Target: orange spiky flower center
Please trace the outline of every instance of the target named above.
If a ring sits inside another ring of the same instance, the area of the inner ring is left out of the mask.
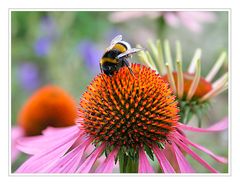
[[[201,77],[196,90],[193,96],[193,99],[198,99],[202,97],[206,94],[212,90],[212,84],[207,81],[203,78]],[[183,98],[187,96],[188,93],[194,78],[194,74],[186,73],[187,72],[183,73],[184,85],[184,87]],[[177,87],[178,84],[178,79],[177,72],[174,71],[172,74],[173,74],[174,80]],[[167,75],[165,75],[163,76],[164,80],[168,81],[168,79]]]
[[[127,148],[136,148],[144,146],[145,144],[150,145],[154,142],[164,142],[171,131],[175,130],[175,125],[179,118],[178,115],[179,110],[174,96],[168,84],[162,78],[159,74],[147,67],[137,64],[132,64],[131,67],[134,73],[134,77],[126,66],[122,68],[111,77],[104,74],[101,74],[96,77],[88,87],[80,101],[79,116],[84,119],[81,123],[82,128],[92,137],[94,138],[96,143],[104,142],[112,146],[124,146]]]
[[[56,127],[63,127],[70,126],[75,124],[75,120],[77,116],[77,108],[75,102],[71,96],[66,92],[62,89],[56,86],[49,85],[41,88],[34,93],[26,102],[23,106],[19,113],[18,118],[18,124],[22,127],[25,132],[27,136],[39,135],[42,131],[49,126]]]

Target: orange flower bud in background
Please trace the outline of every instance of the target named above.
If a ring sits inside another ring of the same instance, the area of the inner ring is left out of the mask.
[[[24,131],[27,136],[39,135],[45,128],[49,126],[56,127],[63,127],[70,126],[75,124],[75,119],[77,115],[77,110],[76,105],[73,98],[66,92],[62,89],[56,86],[49,85],[41,88],[34,93],[26,102],[21,109],[19,113],[17,122]]]
[[[202,77],[201,76],[197,87],[196,90],[193,95],[193,98],[200,98],[207,94],[208,93],[212,90],[212,84],[207,81]],[[183,91],[183,96],[186,97],[188,93],[192,83],[194,79],[194,74],[187,73],[183,73],[184,84]],[[173,72],[173,77],[176,84],[177,87],[178,85],[178,81],[177,72]],[[168,81],[168,77],[169,76],[165,75],[162,77],[167,81]]]

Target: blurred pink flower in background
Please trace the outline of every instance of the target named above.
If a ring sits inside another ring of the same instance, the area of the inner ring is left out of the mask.
[[[205,23],[210,23],[215,21],[216,19],[216,17],[214,13],[212,12],[166,12],[162,14],[162,15],[167,23],[169,25],[173,27],[177,27],[181,24],[183,25],[190,30],[197,33],[201,32],[203,29],[202,24]]]
[[[188,29],[196,33],[200,33],[203,29],[202,23],[211,23],[215,21],[216,21],[216,16],[213,12],[205,11],[200,11],[196,12],[192,11],[177,11],[147,12],[144,11],[140,12],[139,11],[133,12],[135,11],[129,12],[125,12],[121,11],[123,12],[115,12],[111,14],[110,15],[109,19],[113,22],[117,23],[131,20],[132,19],[140,18],[145,16],[151,19],[155,19],[159,17],[163,17],[164,21],[170,26],[174,27],[175,28],[180,26],[181,25],[185,26]]]
[[[118,11],[111,13],[109,18],[110,20],[110,21],[118,23],[119,22],[129,21],[129,20],[142,17],[145,16],[149,18],[154,19],[159,17],[161,13],[159,12],[147,12],[141,11],[143,12],[139,11]]]

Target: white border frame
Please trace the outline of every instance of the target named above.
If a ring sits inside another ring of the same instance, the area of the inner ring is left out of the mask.
[[[221,177],[228,176],[232,176],[232,156],[230,152],[232,148],[231,141],[232,132],[231,125],[231,98],[230,94],[231,90],[231,49],[231,9],[227,8],[220,8],[222,9],[214,8],[207,9],[203,8],[174,8],[176,9],[168,8],[161,9],[155,8],[126,8],[122,9],[110,8],[90,8],[78,9],[72,8],[66,9],[56,8],[58,9],[48,8],[43,9],[39,8],[9,8],[8,11],[8,25],[9,41],[8,54],[9,62],[8,69],[9,73],[8,77],[9,81],[8,89],[10,94],[8,97],[9,105],[8,115],[9,119],[8,124],[9,122],[8,130],[9,134],[8,141],[8,150],[9,154],[8,161],[8,176],[23,176],[28,177],[33,176],[37,177],[55,176],[59,177],[62,176],[83,176],[87,177],[92,176],[100,177],[103,176],[108,177],[112,176],[117,177],[127,176],[132,177],[156,177],[154,176],[161,177],[169,177],[180,176],[191,177],[195,176],[195,177],[199,176],[203,177],[216,176]],[[217,174],[209,173],[204,173],[182,174],[163,174],[159,173],[151,174],[122,174],[118,173],[106,174],[93,174],[95,173],[87,174],[46,174],[42,173],[32,174],[19,174],[11,173],[11,161],[10,157],[11,151],[11,96],[11,12],[15,11],[60,11],[58,12],[65,11],[106,11],[224,11],[228,12],[228,62],[229,76],[230,76],[229,80],[228,99],[229,103],[228,112],[229,127],[228,134],[228,173],[221,173]]]

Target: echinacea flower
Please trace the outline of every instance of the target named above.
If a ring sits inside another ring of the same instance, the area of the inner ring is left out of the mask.
[[[111,13],[109,17],[110,21],[117,23],[122,22],[123,22],[138,18],[147,17],[151,19],[155,19],[161,17],[162,17],[165,22],[170,26],[175,28],[180,26],[181,25],[185,26],[188,29],[193,32],[198,33],[202,32],[203,28],[202,24],[205,23],[211,23],[215,21],[216,20],[216,16],[213,12],[205,11],[152,11],[151,12],[147,11],[130,11],[132,12],[126,11],[119,11],[121,12],[117,12]]]
[[[77,117],[77,107],[75,103],[73,98],[66,92],[58,86],[51,85],[47,85],[38,89],[25,103],[19,112],[17,122],[18,125],[12,129],[12,161],[14,161],[18,155],[19,152],[16,147],[18,139],[25,137],[38,135],[42,134],[40,133],[49,126],[56,127],[65,127],[70,126],[75,124],[75,120]]]
[[[139,53],[139,57],[142,62],[153,69],[157,71],[158,74],[162,75],[165,80],[169,82],[171,88],[179,101],[181,122],[186,123],[191,119],[193,115],[197,116],[199,120],[199,124],[201,124],[201,116],[204,111],[208,110],[209,105],[212,98],[227,90],[228,86],[228,74],[227,72],[213,82],[212,82],[219,70],[226,60],[227,55],[225,51],[222,52],[210,71],[205,77],[201,75],[201,54],[202,52],[200,48],[196,49],[195,53],[189,66],[187,71],[183,71],[182,66],[183,65],[182,56],[181,45],[179,41],[176,42],[176,56],[175,63],[172,56],[169,41],[165,40],[162,47],[161,41],[159,39],[155,44],[149,40],[149,46],[151,49],[151,53],[147,51],[142,51]]]
[[[207,154],[217,161],[225,163],[226,159],[216,155],[212,152],[204,147],[190,141],[185,135],[180,133],[184,130],[199,132],[221,131],[227,128],[227,120],[222,121],[208,129],[194,128],[178,122],[179,118],[178,114],[179,110],[175,96],[166,81],[158,74],[153,70],[143,65],[137,64],[132,64],[131,67],[135,75],[132,75],[127,67],[123,67],[111,77],[104,74],[100,74],[95,77],[80,100],[78,119],[77,124],[68,128],[49,128],[44,131],[42,136],[33,137],[21,140],[18,147],[24,152],[33,155],[15,172],[20,173],[86,173],[90,172],[103,173],[111,173],[117,161],[119,163],[120,171],[124,173],[128,172],[153,173],[154,169],[150,164],[149,159],[156,160],[164,173],[174,173],[175,171],[164,152],[165,145],[170,145],[172,151],[176,158],[176,162],[181,172],[186,173],[195,172],[183,154],[184,151],[191,156],[197,161],[211,172],[218,172],[212,167],[194,151],[190,148],[193,147]],[[90,154],[85,155],[86,151],[90,146],[94,146]],[[94,172],[92,168],[95,163],[99,164]],[[102,162],[98,160],[100,156],[106,157]]]

